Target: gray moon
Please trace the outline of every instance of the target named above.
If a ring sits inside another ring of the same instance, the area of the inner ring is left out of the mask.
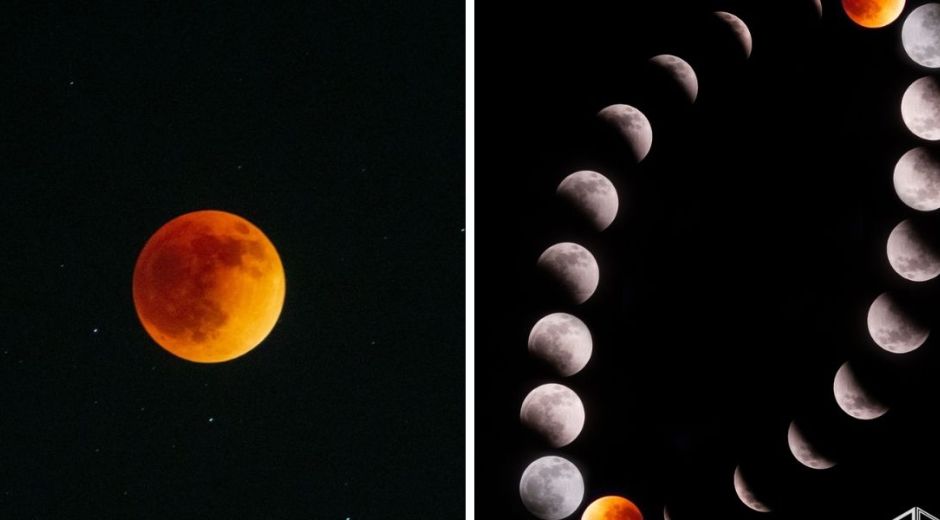
[[[729,26],[742,46],[746,57],[750,57],[752,50],[752,36],[747,26],[740,18],[733,14],[722,11],[716,11],[715,15]]]
[[[921,211],[932,211],[940,208],[940,162],[936,154],[923,147],[918,147],[910,150],[903,155],[897,163],[894,170],[893,181],[896,193],[902,202],[911,208]]]
[[[668,507],[664,506],[663,511],[663,519],[666,520],[671,520],[671,516],[670,516],[668,511]]]
[[[822,17],[823,13],[823,8],[821,0],[814,0],[814,2],[818,15],[818,16]]]
[[[605,123],[611,126],[616,130],[629,146],[633,160],[638,163],[644,159],[651,149],[653,137],[652,128],[648,118],[639,110],[629,105],[621,104],[614,104],[603,109],[596,115]]]
[[[534,461],[525,469],[520,480],[520,496],[525,507],[533,515],[544,520],[560,520],[569,516],[580,506],[584,495],[584,483],[581,473],[575,465],[566,459],[556,456],[545,456]]]
[[[677,83],[688,98],[691,104],[696,100],[699,86],[697,76],[693,68],[684,60],[676,56],[667,54],[663,54],[651,58],[650,62],[666,71]]]
[[[838,405],[843,411],[852,417],[862,420],[872,420],[880,417],[888,411],[888,407],[875,398],[862,387],[850,365],[847,361],[838,370],[835,377],[833,387],[835,398]]]
[[[922,232],[909,220],[904,220],[893,229],[888,238],[886,250],[890,265],[901,276],[911,281],[922,282],[935,278],[940,272],[940,256]]]
[[[542,318],[531,329],[528,339],[528,350],[533,356],[546,362],[562,377],[568,377],[582,370],[592,355],[593,343],[590,331],[583,321],[573,315],[565,313],[553,313]]]
[[[598,172],[585,170],[575,172],[563,179],[555,193],[566,203],[570,206],[597,231],[603,231],[612,223],[617,215],[619,204],[617,192],[611,181]]]
[[[575,440],[582,430],[585,420],[585,413],[582,402],[576,393],[568,387],[558,384],[545,384],[533,389],[523,401],[520,412],[520,419],[523,425],[534,431],[546,440],[551,447],[558,448],[569,444]]]
[[[918,348],[926,341],[930,332],[928,328],[921,325],[906,312],[901,305],[889,293],[882,293],[871,304],[867,317],[868,330],[872,338],[877,345],[887,351],[900,354],[910,352]]]
[[[736,466],[734,474],[734,488],[738,497],[744,505],[753,510],[759,512],[769,512],[772,510],[756,497],[744,479],[740,466]]]
[[[585,248],[577,244],[569,242],[562,242],[554,245],[545,250],[540,256],[537,262],[537,266],[557,283],[572,302],[579,304],[584,302],[592,296],[599,284],[599,268],[593,255]]]
[[[903,23],[901,35],[902,44],[905,51],[912,60],[919,65],[930,68],[940,68],[940,3],[925,3],[910,12]]]
[[[788,431],[788,444],[791,452],[798,462],[811,469],[823,470],[831,468],[835,466],[836,462],[826,457],[817,451],[810,443],[795,421],[791,421]]]
[[[927,76],[916,80],[907,88],[902,98],[901,107],[901,113],[903,121],[910,131],[918,137],[930,141],[940,140],[940,86],[934,77]]]

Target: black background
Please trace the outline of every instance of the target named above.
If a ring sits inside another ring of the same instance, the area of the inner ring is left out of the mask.
[[[579,465],[586,482],[585,506],[600,495],[619,494],[634,500],[648,518],[659,518],[667,503],[674,518],[758,518],[735,498],[731,476],[739,463],[776,518],[892,518],[914,505],[940,512],[934,469],[940,460],[933,424],[940,418],[936,374],[940,367],[935,336],[913,354],[895,355],[880,350],[869,338],[865,323],[868,306],[881,291],[892,289],[911,298],[927,322],[937,326],[938,284],[903,281],[889,266],[883,247],[893,225],[914,214],[893,194],[892,173],[896,159],[919,142],[900,121],[900,98],[910,82],[926,73],[907,58],[900,45],[901,20],[882,30],[865,30],[853,24],[835,1],[827,1],[820,21],[811,0],[741,1],[586,2],[516,6],[484,4],[477,7],[477,296],[476,505],[479,518],[531,518],[519,500],[518,483],[525,466],[541,455],[560,454]],[[594,336],[594,355],[584,371],[562,381],[539,369],[525,351],[528,331],[540,317],[561,310],[583,318]],[[527,435],[519,423],[519,407],[528,390],[552,380],[569,386],[581,395],[588,416],[582,433],[571,445],[553,451]],[[584,244],[599,261],[601,281],[596,294],[582,306],[571,306],[551,298],[536,276],[535,261],[545,248],[561,240]],[[580,227],[558,208],[553,192],[563,177],[579,169],[597,169],[615,182],[622,208],[613,226],[599,234]],[[631,166],[593,118],[597,111],[613,102],[635,105],[650,117],[654,135],[652,151],[639,166]],[[832,376],[847,358],[858,364],[870,388],[893,406],[877,421],[857,421],[839,410],[832,396]],[[673,53],[690,61],[700,80],[699,100],[689,107],[645,62],[658,53]],[[795,417],[840,464],[822,473],[803,467],[788,453],[787,427]],[[751,60],[710,12],[721,9],[736,13],[749,25],[755,43]]]
[[[433,509],[446,519],[463,515],[464,459],[464,19],[462,2],[408,2],[390,2],[74,2],[17,1],[0,6],[0,216],[3,221],[0,284],[0,517],[12,519],[119,518],[198,518],[347,519],[418,517]],[[135,258],[151,234],[175,216],[198,209],[220,209],[242,215],[263,230],[278,249],[286,270],[287,298],[279,322],[267,340],[243,358],[217,365],[192,364],[168,354],[151,341],[135,317],[130,285]]]

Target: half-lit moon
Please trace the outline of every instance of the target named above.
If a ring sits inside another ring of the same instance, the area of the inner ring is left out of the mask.
[[[606,177],[595,171],[584,170],[572,173],[562,180],[556,191],[559,198],[593,229],[597,231],[603,231],[613,222],[618,213],[619,203],[617,192],[612,182]]]
[[[737,16],[731,13],[722,11],[718,11],[714,14],[729,26],[740,43],[745,54],[745,56],[749,58],[752,52],[752,36],[746,24]]]
[[[911,208],[921,211],[932,211],[940,208],[940,160],[937,153],[923,147],[917,147],[906,152],[899,160],[894,168],[893,182],[896,193],[902,202]]]
[[[928,76],[917,79],[910,84],[902,96],[901,109],[902,119],[909,130],[918,137],[930,141],[940,140],[940,85],[934,77]]]
[[[867,317],[867,324],[870,335],[876,344],[887,351],[900,354],[910,352],[921,346],[929,336],[930,330],[909,314],[898,301],[888,293],[882,293],[871,303]]]
[[[593,348],[593,341],[590,331],[584,322],[575,316],[565,313],[553,313],[542,318],[531,329],[528,339],[528,351],[535,357],[545,362],[555,370],[560,376],[567,377],[579,372],[590,360]]]
[[[561,520],[573,514],[581,503],[584,495],[584,483],[581,473],[575,465],[566,459],[556,456],[546,456],[533,461],[525,470],[520,480],[520,497],[527,510],[535,516],[544,520]]]
[[[916,8],[909,13],[904,22],[901,34],[902,44],[907,54],[915,63],[928,68],[940,68],[940,3],[926,3]]]
[[[826,457],[813,447],[801,429],[795,421],[791,421],[788,431],[788,445],[793,456],[802,464],[808,468],[820,470],[832,468],[837,464],[831,459]]]
[[[922,282],[935,278],[940,272],[940,256],[934,243],[935,237],[926,236],[925,230],[910,220],[904,220],[893,229],[888,238],[886,249],[890,265],[899,275],[911,281]]]
[[[643,516],[638,508],[634,503],[627,499],[619,496],[606,496],[594,500],[584,511],[581,518],[583,520],[642,520]]]
[[[760,500],[756,496],[750,488],[743,475],[739,465],[735,469],[733,481],[736,494],[743,504],[754,511],[767,513],[772,510]]]
[[[691,104],[696,100],[699,87],[697,76],[693,68],[683,59],[673,55],[667,54],[661,54],[650,59],[651,63],[659,67],[671,77],[687,97]]]
[[[888,407],[873,396],[863,388],[851,366],[846,362],[839,369],[835,377],[833,387],[835,398],[839,407],[850,416],[862,420],[872,420],[880,417],[888,411]]]
[[[545,250],[540,256],[537,262],[538,268],[555,283],[562,294],[570,301],[577,304],[583,303],[593,295],[599,283],[599,268],[594,256],[585,248],[575,243],[563,242],[554,245]]]
[[[857,24],[866,28],[880,28],[888,25],[893,22],[900,16],[903,11],[905,4],[905,0],[842,0],[842,5],[849,18]]]
[[[638,109],[629,105],[621,104],[614,104],[603,109],[597,114],[601,121],[613,128],[628,146],[631,159],[635,162],[641,162],[647,155],[651,148],[653,138],[652,127],[647,117]]]
[[[543,438],[551,447],[558,448],[569,444],[577,438],[583,427],[585,419],[585,413],[583,405],[577,394],[572,390],[564,385],[549,383],[537,387],[530,392],[523,401],[520,412],[520,419],[523,424]]]

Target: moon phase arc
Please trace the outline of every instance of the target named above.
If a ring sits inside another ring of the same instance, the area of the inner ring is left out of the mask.
[[[920,347],[928,338],[930,330],[909,314],[901,303],[888,293],[882,293],[870,305],[867,317],[867,324],[870,336],[877,345],[887,351],[899,354],[910,352]]]
[[[792,454],[797,461],[809,468],[819,470],[829,469],[835,466],[836,462],[821,454],[808,440],[802,430],[795,421],[791,421],[788,431],[788,445]]]
[[[591,297],[597,288],[599,281],[599,268],[593,255],[585,248],[577,244],[569,242],[562,242],[554,245],[545,250],[540,256],[537,262],[538,268],[555,283],[562,294],[572,303],[581,304]]]
[[[585,510],[582,515],[581,520],[644,520],[639,508],[634,503],[627,499],[619,496],[604,496],[593,501]]]
[[[585,170],[572,173],[562,180],[556,191],[557,196],[583,220],[589,224],[595,231],[603,231],[613,222],[617,215],[619,206],[619,201],[616,189],[611,181],[599,172]]]
[[[842,5],[845,12],[852,21],[861,26],[867,28],[879,28],[884,27],[895,21],[902,14],[905,4],[905,0],[842,0]]]
[[[889,262],[894,271],[904,278],[916,282],[924,282],[935,278],[940,272],[940,256],[934,243],[934,238],[927,235],[924,230],[909,219],[901,222],[892,230],[888,238],[886,249]]]
[[[751,56],[753,44],[752,36],[746,24],[737,16],[731,13],[717,10],[714,14],[721,20],[728,25],[741,45],[747,59]]]
[[[520,480],[520,497],[527,510],[535,516],[543,520],[561,520],[571,515],[582,503],[584,492],[584,482],[581,473],[575,465],[566,459],[558,456],[546,456],[533,461],[524,471]]]
[[[910,84],[902,96],[901,109],[902,119],[909,130],[919,138],[930,141],[940,140],[940,85],[935,78],[928,76],[917,79]]]
[[[872,420],[880,417],[888,411],[888,407],[873,396],[862,386],[850,364],[846,362],[837,371],[833,385],[833,390],[837,404],[844,412],[854,418],[861,420]]]
[[[896,193],[902,202],[913,209],[921,211],[932,211],[940,209],[940,159],[937,154],[923,147],[916,147],[905,153],[896,164],[893,176],[893,182]]]
[[[637,163],[641,162],[647,155],[651,149],[653,137],[652,128],[648,118],[638,109],[629,105],[621,104],[615,104],[604,108],[597,115],[601,121],[614,129],[628,146],[631,159]]]
[[[919,6],[910,12],[903,23],[901,35],[902,44],[907,55],[917,64],[928,68],[940,68],[940,4],[932,2]]]
[[[531,355],[547,363],[560,376],[567,377],[579,372],[589,362],[593,348],[592,336],[586,324],[575,316],[565,313],[553,313],[542,318],[531,329],[528,339],[528,350]]]
[[[694,103],[697,97],[699,87],[697,76],[693,68],[683,59],[673,55],[667,54],[661,54],[650,59],[650,63],[660,68],[668,74],[682,91],[685,95],[690,103]]]
[[[743,504],[754,511],[764,513],[772,511],[768,506],[758,499],[749,486],[745,479],[740,466],[736,466],[733,479],[734,488],[738,497]]]
[[[272,330],[279,317],[285,297],[285,277],[280,258],[272,243],[256,226],[241,217],[221,211],[206,210],[187,213],[166,223],[146,243],[137,260],[133,276],[133,298],[138,316],[148,334],[166,351],[189,361],[205,363],[223,362],[242,356],[262,342]]]
[[[527,395],[522,404],[520,412],[520,419],[523,424],[543,438],[552,448],[558,448],[569,444],[575,440],[582,430],[585,419],[585,412],[581,400],[574,391],[564,385],[549,383],[535,388]]]

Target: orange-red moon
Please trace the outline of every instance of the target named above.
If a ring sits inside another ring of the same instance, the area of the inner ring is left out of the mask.
[[[582,520],[642,520],[642,515],[638,507],[629,500],[625,498],[617,496],[605,496],[594,501],[586,508],[582,516]]]
[[[905,0],[842,0],[842,4],[846,13],[852,21],[863,27],[870,28],[880,28],[888,25],[897,19],[901,14],[905,5]]]
[[[133,298],[138,316],[148,334],[162,347],[176,356],[193,362],[210,363],[227,361],[242,356],[260,344],[272,330],[282,310],[285,294],[285,277],[280,257],[270,240],[252,223],[236,215],[220,211],[206,210],[184,214],[163,225],[146,243],[138,258],[133,275]]]

